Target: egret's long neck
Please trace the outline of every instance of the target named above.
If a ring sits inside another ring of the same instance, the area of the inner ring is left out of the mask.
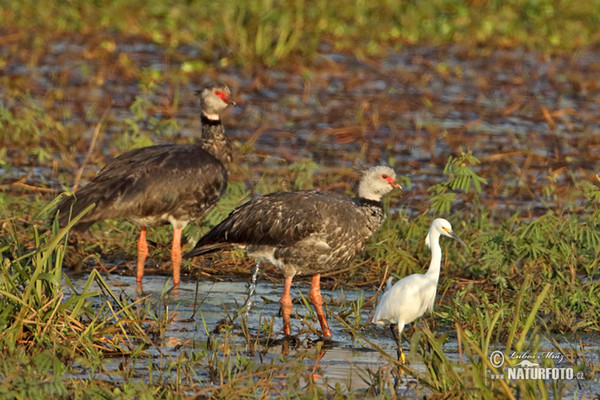
[[[432,231],[429,235],[429,246],[431,250],[431,260],[429,268],[426,274],[426,276],[436,281],[436,283],[439,278],[442,253],[441,248],[439,242],[440,234],[436,231]]]

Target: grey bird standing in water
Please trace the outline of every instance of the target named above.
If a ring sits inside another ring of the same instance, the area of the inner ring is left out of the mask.
[[[56,209],[61,226],[66,225],[71,217],[79,214],[90,205],[96,204],[75,226],[76,230],[84,231],[96,221],[124,217],[141,227],[137,248],[137,283],[141,283],[143,277],[145,260],[148,254],[146,235],[147,228],[170,223],[173,227],[173,238],[171,254],[174,286],[180,284],[181,242],[182,229],[191,221],[203,219],[224,193],[228,179],[227,167],[232,158],[232,148],[218,114],[230,104],[235,105],[229,87],[218,84],[198,92],[201,106],[202,137],[196,144],[164,144],[135,149],[120,155],[105,165],[95,178],[72,195],[64,197]]]
[[[295,275],[312,275],[310,298],[315,308],[324,337],[332,337],[323,311],[320,284],[321,273],[338,270],[360,253],[373,233],[378,230],[385,218],[382,196],[401,186],[397,183],[395,171],[386,166],[376,166],[365,171],[359,185],[358,199],[354,200],[336,192],[312,191],[278,192],[258,197],[235,209],[229,216],[200,239],[193,250],[183,256],[187,258],[225,249],[235,246],[245,249],[249,256],[273,264],[281,270],[285,277],[284,292],[280,300],[283,317],[284,334],[290,335],[290,318],[292,307],[290,291],[292,280]]]

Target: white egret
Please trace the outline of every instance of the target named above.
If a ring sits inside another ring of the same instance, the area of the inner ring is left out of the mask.
[[[404,362],[405,358],[401,348],[400,336],[404,326],[421,316],[427,311],[433,311],[440,271],[442,252],[438,241],[441,235],[456,239],[466,247],[465,243],[452,231],[451,225],[446,219],[438,218],[433,221],[425,241],[431,252],[431,261],[428,271],[424,274],[414,274],[406,277],[391,285],[391,277],[388,281],[388,287],[381,297],[372,321],[377,324],[390,324],[390,328],[398,345],[398,359]],[[396,323],[398,331],[394,330]]]

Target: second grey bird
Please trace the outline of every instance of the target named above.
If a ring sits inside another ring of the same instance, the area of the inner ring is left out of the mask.
[[[401,186],[397,183],[395,172],[388,166],[376,166],[365,171],[360,181],[357,201],[338,193],[319,190],[272,193],[255,198],[234,210],[229,216],[200,239],[193,250],[183,256],[187,258],[237,246],[246,250],[249,255],[259,260],[268,262],[279,268],[285,276],[284,292],[280,301],[282,310],[284,334],[290,335],[290,318],[292,307],[290,291],[292,280],[295,275],[312,275],[310,298],[315,308],[324,337],[332,337],[323,311],[320,284],[321,273],[338,270],[360,253],[373,233],[378,230],[385,218],[382,196]]]

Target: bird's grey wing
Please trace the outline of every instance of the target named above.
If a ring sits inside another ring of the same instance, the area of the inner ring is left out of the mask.
[[[61,222],[68,214],[68,208],[73,206],[73,216],[95,202],[96,206],[82,221],[93,221],[124,216],[142,216],[162,213],[173,207],[173,202],[185,195],[190,198],[189,193],[205,191],[211,201],[219,197],[226,185],[223,175],[224,166],[206,152],[198,154],[199,148],[195,146],[173,145],[159,145],[130,151],[114,159],[103,168],[94,179],[81,189],[71,198],[64,199],[57,208],[61,213]],[[210,177],[204,181],[202,177]]]
[[[326,192],[312,191],[303,191],[299,192],[281,192],[265,195],[249,201],[232,212],[228,217],[199,240],[195,248],[187,256],[199,255],[219,248],[219,244],[225,243],[258,246],[264,245],[271,246],[290,246],[328,229],[335,229],[335,224],[342,224],[339,220],[340,209],[350,214],[352,207],[356,208],[355,203],[347,197]],[[346,218],[346,223],[354,223],[352,218]]]
[[[122,187],[120,194],[116,199],[124,209],[133,215],[154,215],[169,214],[177,219],[195,219],[203,216],[208,210],[214,206],[225,190],[227,183],[227,172],[223,164],[208,153],[193,147],[178,146],[171,151],[139,169],[136,175],[127,185]]]
[[[228,240],[235,243],[242,243],[254,245],[271,245],[276,246],[293,244],[323,229],[325,222],[319,216],[319,207],[322,202],[316,197],[318,192],[283,192],[262,196],[241,207],[232,214],[230,227],[228,227]]]

